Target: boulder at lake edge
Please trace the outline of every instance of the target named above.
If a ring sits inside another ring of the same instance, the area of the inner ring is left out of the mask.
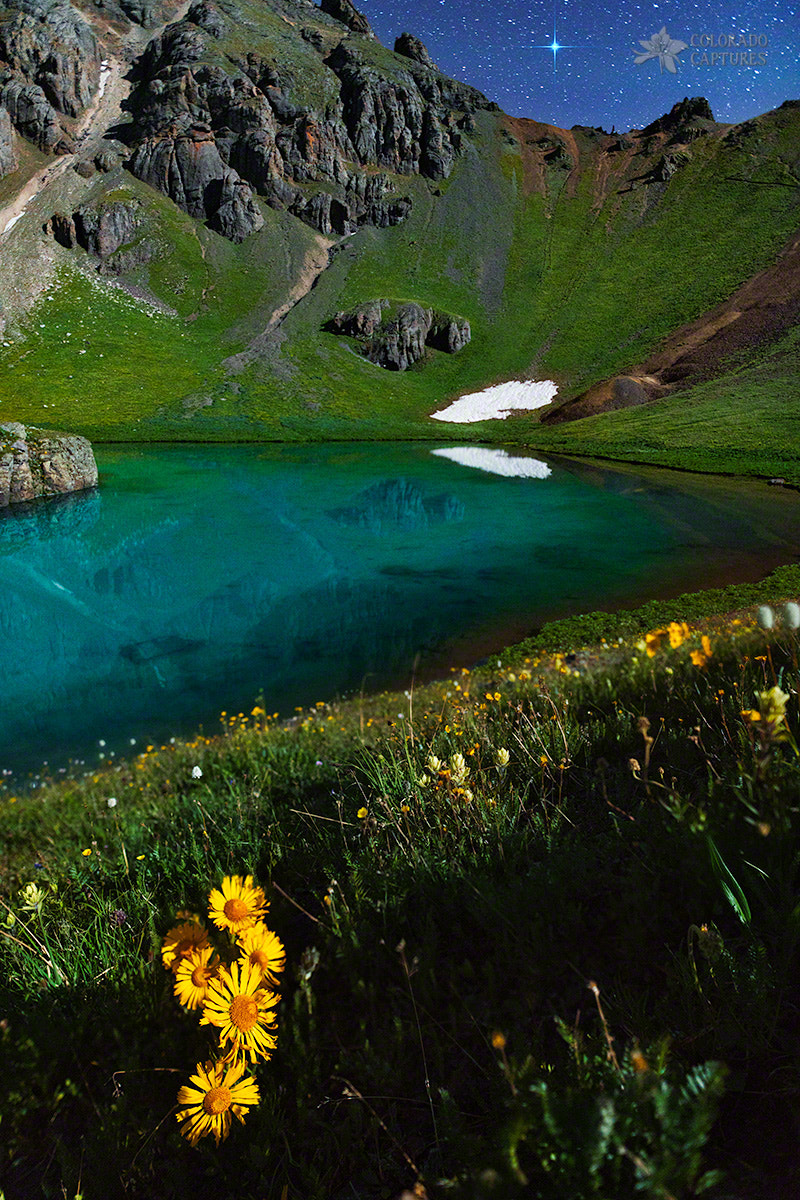
[[[98,470],[90,443],[84,437],[24,426],[21,422],[7,421],[0,424],[0,508],[16,503],[72,492],[95,486],[98,482]]]

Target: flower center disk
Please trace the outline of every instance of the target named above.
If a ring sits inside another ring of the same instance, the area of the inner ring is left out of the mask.
[[[210,1115],[218,1115],[226,1111],[230,1108],[232,1101],[232,1095],[230,1089],[224,1086],[212,1088],[205,1094],[202,1104],[204,1111]]]
[[[258,1003],[252,996],[238,995],[233,1000],[230,1007],[230,1019],[232,1024],[243,1033],[249,1032],[258,1022]]]
[[[248,906],[240,897],[233,897],[226,902],[223,910],[226,917],[232,921],[237,921],[241,920],[248,915]]]
[[[199,988],[204,988],[208,982],[206,970],[202,965],[198,965],[192,972],[191,980],[194,985]]]

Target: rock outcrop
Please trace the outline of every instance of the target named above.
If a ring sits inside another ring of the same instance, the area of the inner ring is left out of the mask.
[[[642,134],[649,135],[665,132],[679,136],[681,140],[691,140],[693,136],[697,136],[707,132],[715,125],[713,113],[707,100],[703,97],[686,97],[681,101],[677,102],[668,113],[663,115],[643,129]]]
[[[102,258],[108,257],[132,239],[139,222],[138,213],[138,201],[107,202],[87,205],[78,209],[70,216],[58,213],[53,216],[44,228],[50,234],[61,244],[71,248],[78,245],[88,252]]]
[[[39,85],[28,83],[8,71],[4,71],[0,64],[0,108],[4,108],[8,113],[12,124],[21,135],[31,141],[41,150],[56,154],[74,153],[75,147],[74,139],[62,127],[58,115]]]
[[[403,32],[394,42],[394,52],[435,70],[439,70],[431,59],[425,45],[420,39],[409,33]]]
[[[355,7],[350,0],[321,0],[320,5],[321,10],[339,21],[353,31],[369,37],[375,37],[367,18],[359,11]]]
[[[354,30],[357,13],[345,0],[330,0],[323,26],[303,31],[299,61],[272,58],[269,44],[239,55],[219,53],[234,27],[228,15],[208,0],[201,0],[150,42],[138,65],[139,82],[131,99],[133,155],[127,165],[136,176],[168,195],[176,204],[238,241],[260,225],[254,198],[256,192],[273,208],[285,209],[326,235],[349,233],[366,224],[382,227],[403,221],[412,207],[390,175],[421,174],[435,180],[448,176],[479,108],[497,108],[476,90],[440,75],[416,38],[403,43],[411,57],[395,58],[369,37],[343,37],[336,29],[344,19]]]
[[[206,220],[221,233],[235,242],[240,242],[263,225],[263,217],[258,209],[251,187],[223,159],[212,132],[206,124],[194,123],[185,132],[176,126],[142,143],[136,151],[129,165],[134,175],[166,194],[192,217]]]
[[[84,437],[62,434],[26,426],[18,422],[6,422],[0,425],[0,508],[13,504],[66,493],[96,486],[98,481],[98,471],[90,443]]]
[[[385,369],[402,371],[407,369],[424,357],[427,347],[455,354],[471,340],[470,324],[465,319],[438,312],[413,302],[401,304],[390,318],[384,322],[384,315],[391,306],[388,300],[380,299],[367,302],[350,311],[337,313],[326,326],[331,332],[353,337],[361,343],[361,352],[368,359]]]
[[[15,7],[0,9],[0,60],[18,77],[41,88],[46,98],[58,112],[71,117],[78,116],[85,108],[98,88],[101,56],[95,35],[80,13],[64,0],[16,0]]]
[[[142,228],[141,206],[137,199],[129,200],[101,200],[81,207],[70,214],[55,212],[42,229],[63,246],[72,249],[79,247],[100,260],[96,270],[103,276],[115,276],[127,273],[159,256],[158,247]]]
[[[14,137],[14,132],[9,113],[6,109],[0,107],[0,178],[14,171],[19,166]]]

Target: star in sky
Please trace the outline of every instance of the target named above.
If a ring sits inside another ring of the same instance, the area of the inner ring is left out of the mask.
[[[545,49],[551,51],[553,56],[553,71],[555,75],[556,69],[557,55],[560,50],[577,48],[558,42],[556,26],[556,14],[554,9],[553,18],[553,35],[552,42],[546,45],[539,45],[533,48],[540,49]]]
[[[685,96],[706,96],[717,120],[734,124],[779,106],[785,99],[800,99],[800,26],[795,9],[783,0],[691,0],[620,0],[494,0],[354,0],[372,24],[379,39],[390,48],[401,31],[420,37],[443,72],[478,88],[510,115],[531,117],[566,128],[578,124],[623,130],[642,126],[659,117]],[[658,57],[636,65],[642,43],[653,39],[663,27],[676,42],[686,43],[686,49],[668,58],[675,71]],[[740,52],[738,46],[709,45],[708,39],[748,38],[745,60],[729,57]],[[538,39],[551,30],[547,43]]]

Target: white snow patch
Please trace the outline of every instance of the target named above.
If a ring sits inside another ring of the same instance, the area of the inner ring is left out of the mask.
[[[111,73],[111,68],[109,65],[107,60],[102,60],[99,78],[98,98],[102,98],[104,94],[107,83]]]
[[[513,410],[531,410],[548,405],[557,393],[557,386],[552,380],[542,381],[511,381],[488,388],[481,392],[463,395],[443,410],[433,413],[432,417],[437,420],[458,423],[469,423],[491,419],[505,419]]]
[[[544,479],[551,475],[551,469],[547,464],[534,458],[519,456],[511,456],[503,449],[490,449],[471,446],[465,447],[444,448],[433,450],[432,454],[449,459],[461,465],[476,468],[497,475],[508,477]]]
[[[11,219],[6,225],[3,231],[4,234],[11,230],[14,226],[25,214],[26,210],[24,208],[20,213]]]

